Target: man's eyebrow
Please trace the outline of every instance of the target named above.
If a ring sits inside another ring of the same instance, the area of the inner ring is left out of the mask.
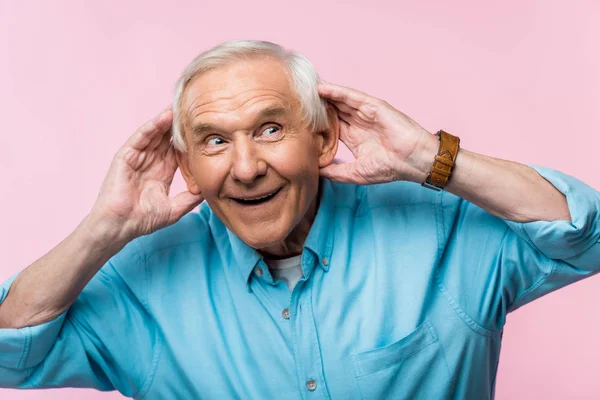
[[[288,114],[288,110],[284,107],[279,105],[273,105],[265,108],[258,112],[256,120],[261,120],[265,119],[285,116]],[[210,132],[215,132],[220,130],[217,127],[209,123],[200,123],[191,127],[191,132],[195,135],[201,135]]]
[[[281,106],[277,105],[273,105],[265,108],[259,112],[259,118],[263,119],[266,118],[276,117],[283,116],[287,115],[287,109]]]
[[[194,126],[193,126],[191,130],[192,134],[196,135],[200,135],[213,131],[213,133],[216,129],[216,127],[211,124],[205,123],[200,123]]]

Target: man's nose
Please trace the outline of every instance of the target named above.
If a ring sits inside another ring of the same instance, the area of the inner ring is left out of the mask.
[[[261,155],[261,152],[251,138],[245,138],[242,140],[238,140],[233,146],[233,156],[231,174],[234,179],[247,184],[251,183],[257,178],[267,173],[267,166]]]

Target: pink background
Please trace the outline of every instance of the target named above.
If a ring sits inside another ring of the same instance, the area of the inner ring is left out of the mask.
[[[90,210],[113,153],[140,124],[170,103],[171,89],[182,68],[199,52],[229,38],[269,39],[305,53],[314,63],[324,79],[363,90],[393,104],[433,132],[441,127],[460,136],[464,148],[500,158],[554,167],[600,188],[597,157],[600,140],[600,2],[584,1],[508,1],[485,4],[480,1],[413,2],[380,0],[323,2],[245,1],[184,2],[110,1],[0,1],[0,103],[2,122],[0,169],[0,204],[3,216],[0,234],[0,281],[30,264],[66,236]],[[598,361],[600,357],[600,277],[595,277],[556,292],[508,316],[497,384],[497,399],[590,399],[599,397]],[[27,392],[0,389],[0,399],[51,399],[80,398],[84,392],[70,389]],[[119,399],[119,394],[85,391],[86,399]]]

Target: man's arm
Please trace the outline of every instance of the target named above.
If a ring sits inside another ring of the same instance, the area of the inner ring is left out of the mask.
[[[110,241],[110,232],[102,233],[103,228],[90,221],[90,217],[86,217],[82,223],[72,233],[53,249],[20,273],[13,282],[7,295],[0,305],[0,329],[7,328],[22,328],[28,326],[38,325],[56,318],[69,308],[86,285],[111,256],[117,253],[126,243]],[[107,240],[98,240],[104,236]]]
[[[50,252],[0,286],[0,387],[21,388],[71,387],[91,387],[103,390],[119,390],[127,396],[134,396],[140,393],[151,369],[158,346],[158,329],[146,309],[140,306],[140,299],[146,296],[144,262],[136,243],[127,244],[135,238],[162,228],[175,222],[201,202],[203,197],[186,192],[169,199],[169,190],[177,165],[174,150],[170,143],[171,114],[170,109],[142,126],[115,155],[92,211],[72,233]],[[140,282],[136,292],[131,289],[132,282]],[[127,336],[133,332],[136,336],[127,341]]]
[[[499,159],[460,149],[452,173],[451,178],[444,189],[480,207],[491,214],[507,220],[518,222],[567,220],[572,221],[565,195],[555,187],[531,167],[515,162]],[[414,173],[408,179],[420,183],[425,181],[431,168],[434,158],[438,151],[439,142],[433,134],[423,134],[421,142],[415,154],[414,161]]]
[[[115,155],[92,211],[73,233],[47,254],[20,273],[13,283],[7,296],[0,305],[0,328],[18,328],[35,325],[51,320],[65,311],[75,300],[85,286],[107,260],[133,239],[174,223],[202,201],[202,196],[184,192],[173,198],[168,197],[169,190],[177,165],[173,149],[170,143],[171,110],[167,110],[141,127]]]
[[[321,81],[318,93],[337,108],[340,121],[339,136],[357,159],[352,163],[334,164],[321,169],[321,174],[335,181],[363,184],[381,183],[398,180],[404,180],[420,183],[425,181],[431,168],[440,145],[438,139],[409,117],[386,102],[355,90]],[[497,216],[516,222],[570,220],[570,215],[564,195],[530,167],[514,162],[495,158],[460,149],[456,159],[456,163],[449,181],[445,189]]]
[[[455,297],[461,297],[463,307],[474,307],[469,314],[479,316],[484,326],[501,329],[507,313],[545,294],[583,278],[600,272],[600,192],[573,177],[544,167],[531,167],[474,153],[461,148],[456,159],[456,165],[445,188],[449,194],[443,192],[435,199],[441,203],[444,233],[449,236],[439,270],[441,281]],[[318,92],[337,108],[340,122],[339,135],[355,157],[354,162],[330,165],[321,169],[321,175],[335,181],[359,184],[372,184],[403,180],[421,183],[425,181],[439,148],[439,140],[413,120],[384,101],[352,89],[322,82]]]

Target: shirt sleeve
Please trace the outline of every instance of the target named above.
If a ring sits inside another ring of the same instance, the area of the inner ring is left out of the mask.
[[[145,280],[139,255],[119,254],[103,266],[86,286],[68,310],[56,318],[43,324],[17,329],[0,329],[0,387],[22,389],[68,387],[93,388],[104,391],[118,390],[127,397],[134,397],[143,389],[156,355],[158,331],[144,306],[146,300],[137,294]],[[4,300],[16,275],[0,286],[0,303]],[[135,287],[128,278],[134,278],[138,275]],[[128,253],[127,246],[121,253]]]
[[[468,319],[487,329],[497,331],[502,329],[508,313],[548,293],[596,273],[600,271],[600,193],[577,179],[566,174],[547,168],[530,166],[565,195],[572,220],[540,221],[521,223],[495,217],[473,204],[446,193],[447,198],[443,205],[443,223],[447,239],[442,259],[438,282],[446,294]]]
[[[600,271],[600,193],[596,190],[575,178],[561,172],[543,167],[531,166],[543,177],[555,186],[566,197],[572,221],[561,220],[557,221],[538,221],[523,223],[505,220],[505,222],[518,237],[549,259],[550,269],[542,271],[528,264],[521,267],[514,265],[505,285],[515,293],[508,307],[509,312],[547,293]],[[505,252],[514,253],[520,250],[515,238],[505,242]],[[518,281],[519,274],[531,274],[536,283],[530,286]]]

